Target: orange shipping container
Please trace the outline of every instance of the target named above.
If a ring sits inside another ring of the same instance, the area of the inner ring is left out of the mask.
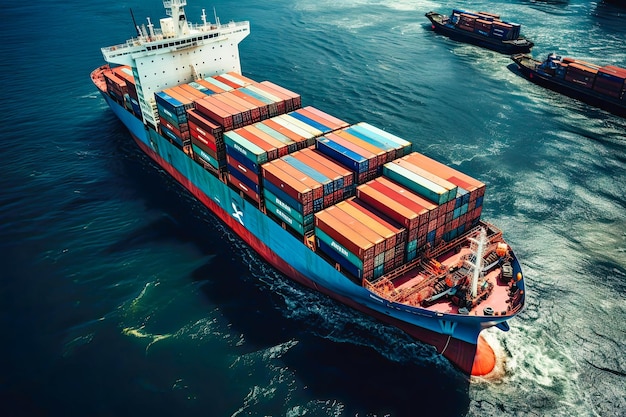
[[[355,197],[352,197],[344,201],[350,205],[371,217],[391,230],[398,236],[397,239],[400,243],[404,240],[406,232],[406,228],[402,227],[399,223],[373,207]]]
[[[389,250],[395,248],[397,233],[395,233],[383,224],[375,220],[373,217],[369,216],[355,207],[351,205],[346,201],[341,202],[336,204],[336,207],[345,212],[363,224],[367,226],[378,234],[384,239],[385,245],[383,250]]]
[[[209,90],[214,92],[215,93],[222,93],[227,91],[203,79],[199,79],[194,82],[196,82]]]
[[[324,210],[333,216],[343,223],[350,227],[352,230],[374,244],[374,254],[377,255],[385,251],[385,238],[379,234],[366,224],[363,223],[348,213],[340,209],[336,206],[332,206]]]
[[[281,125],[275,121],[271,119],[267,119],[262,121],[263,124],[273,129],[279,133],[287,137],[297,143],[305,142],[305,137]],[[301,148],[301,146],[298,147]]]
[[[374,257],[374,244],[356,232],[326,211],[329,209],[315,213],[315,226],[321,230],[360,259],[364,261]]]
[[[191,86],[187,84],[181,84],[179,87],[194,98],[195,99],[202,98],[208,95]]]
[[[269,162],[279,168],[286,173],[299,181],[305,185],[312,190],[312,196],[314,200],[318,199],[323,198],[324,194],[323,188],[323,184],[307,175],[307,174],[299,170],[288,163],[280,159],[276,159],[276,160]]]

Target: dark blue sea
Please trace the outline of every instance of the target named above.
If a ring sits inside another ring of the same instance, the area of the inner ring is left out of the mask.
[[[508,56],[449,40],[430,31],[425,13],[431,10],[448,13],[455,7],[499,13],[504,20],[522,23],[522,33],[535,42],[534,55],[541,58],[551,52],[599,63],[626,67],[626,8],[590,1],[425,1],[357,0],[327,1],[189,0],[188,19],[198,23],[203,7],[212,21],[214,8],[221,21],[250,20],[252,33],[240,46],[243,74],[258,81],[269,80],[301,94],[304,102],[352,123],[367,121],[413,142],[416,149],[487,183],[483,217],[500,227],[521,261],[527,284],[527,309],[511,322],[508,334],[495,329],[485,335],[504,359],[496,377],[467,379],[431,348],[285,278],[260,259],[187,192],[141,153],[92,85],[88,74],[104,62],[99,48],[123,42],[135,34],[129,8],[140,25],[165,16],[160,0],[39,2],[5,3],[2,10],[0,76],[2,135],[0,189],[0,314],[3,338],[0,349],[0,415],[4,417],[247,416],[577,416],[625,416],[626,407],[626,120],[533,85],[516,73]]]

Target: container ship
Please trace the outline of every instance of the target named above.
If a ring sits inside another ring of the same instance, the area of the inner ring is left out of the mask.
[[[521,25],[516,23],[508,22],[501,20],[499,15],[486,12],[477,12],[453,9],[450,17],[433,11],[424,14],[431,21],[431,28],[436,32],[455,40],[472,44],[506,54],[529,53],[535,43],[520,35]]]
[[[137,36],[117,45],[102,48],[105,64],[91,72],[91,79],[116,116],[122,121],[141,150],[172,176],[261,257],[286,276],[374,318],[403,330],[415,339],[431,346],[466,375],[488,375],[498,359],[480,331],[494,326],[508,331],[508,321],[522,311],[525,301],[525,287],[520,264],[498,228],[480,219],[486,184],[413,150],[409,141],[366,122],[350,123],[310,105],[304,105],[299,94],[267,80],[257,81],[242,75],[238,45],[250,32],[250,22],[208,23],[203,9],[201,24],[188,23],[184,9],[186,0],[164,0],[166,14],[157,30],[150,20],[137,29]]]
[[[581,60],[569,57],[562,57],[552,53],[543,61],[538,60],[527,54],[516,54],[511,57],[524,76],[532,82],[557,92],[602,109],[622,117],[626,117],[626,68],[609,65],[601,66]]]

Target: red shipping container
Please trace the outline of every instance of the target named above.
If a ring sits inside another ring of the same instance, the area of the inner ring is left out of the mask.
[[[211,77],[213,78],[233,88],[234,89],[239,88],[242,86],[230,80],[219,75],[215,75]]]
[[[254,201],[257,203],[260,201],[259,196],[255,191],[251,189],[236,178],[229,173],[228,176],[229,183],[233,184],[235,186]]]
[[[222,126],[224,130],[231,130],[233,126],[233,113],[229,110],[224,110],[220,105],[216,104],[216,100],[212,99],[210,95],[195,102],[195,108],[201,115]]]
[[[259,173],[257,173],[248,168],[239,161],[234,157],[228,154],[226,154],[227,162],[230,169],[237,171],[252,181],[257,185],[259,185]]]
[[[218,161],[221,159],[218,156],[216,151],[212,148],[208,146],[208,143],[202,141],[196,138],[192,137],[191,139],[192,143],[198,147],[212,157]]]
[[[358,198],[382,212],[401,224],[409,230],[410,230],[418,226],[419,220],[418,214],[379,191],[366,184],[364,184],[357,187],[356,193]]]
[[[405,194],[403,188],[390,182],[384,183],[379,180],[383,177],[367,182],[367,185],[387,196],[387,197],[411,210],[413,212],[419,217],[416,220],[417,222],[414,227],[417,228],[422,222],[422,218],[428,218],[428,209],[412,200],[411,194]]]

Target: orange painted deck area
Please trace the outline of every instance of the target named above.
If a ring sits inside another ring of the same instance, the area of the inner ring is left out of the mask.
[[[487,298],[472,308],[469,314],[485,316],[484,309],[490,306],[493,310],[493,315],[498,315],[500,316],[508,314],[510,296],[509,292],[512,281],[506,282],[501,279],[501,268],[498,266],[491,268],[484,278],[493,285],[493,289]],[[396,290],[409,290],[425,282],[428,278],[428,273],[421,266],[408,271],[402,275],[393,279],[392,282]],[[469,248],[463,248],[460,252],[456,253],[452,251],[445,253],[436,260],[441,263],[443,269],[448,270],[452,267],[464,265],[462,258],[470,253]],[[446,313],[459,314],[459,307],[455,305],[446,296],[428,306],[420,306],[431,311]]]

